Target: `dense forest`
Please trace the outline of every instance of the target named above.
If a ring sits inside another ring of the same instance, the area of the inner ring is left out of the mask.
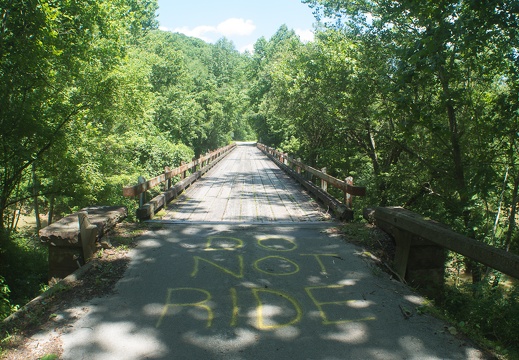
[[[125,204],[132,210],[136,203],[122,197],[121,187],[134,183],[139,175],[150,177],[202,153],[237,140],[257,140],[302,158],[305,163],[326,169],[335,177],[355,176],[355,183],[368,188],[368,195],[355,206],[401,206],[443,222],[462,233],[508,251],[519,252],[519,233],[516,228],[519,182],[519,3],[496,0],[470,1],[303,0],[316,15],[315,42],[302,42],[294,32],[283,25],[270,39],[259,38],[252,53],[239,53],[225,37],[213,44],[179,34],[158,30],[156,0],[90,1],[0,0],[0,315],[4,317],[30,296],[16,293],[17,286],[29,278],[36,289],[47,279],[45,274],[25,274],[12,250],[39,252],[36,236],[43,213],[47,223],[91,204]],[[452,258],[452,263],[471,271],[473,284],[491,284],[490,291],[500,283],[501,276],[467,260]],[[20,232],[16,227],[21,213],[36,218],[35,230]],[[499,293],[500,299],[513,299],[513,288],[506,294]]]

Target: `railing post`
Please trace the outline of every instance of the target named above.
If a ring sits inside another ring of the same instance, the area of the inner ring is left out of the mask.
[[[146,192],[143,192],[139,194],[139,208],[142,208],[145,202],[145,196]],[[138,178],[138,182],[139,184],[146,183],[146,179],[142,176],[139,176]]]
[[[328,182],[323,179],[321,179],[321,189],[326,192],[327,192]],[[322,172],[325,174],[327,174],[327,168],[325,167],[321,169],[321,173]]]
[[[301,163],[301,158],[297,158],[298,165],[296,166],[296,170],[297,174],[301,174],[301,168],[299,164]]]
[[[165,187],[165,191],[166,191],[171,188],[171,178],[167,178],[169,179],[166,179]],[[167,173],[170,172],[170,168],[167,166],[165,166],[165,170],[164,171],[166,177],[167,175]]]
[[[183,171],[182,171],[180,175],[181,180],[185,179],[187,171],[187,170]],[[181,167],[182,166],[186,164],[185,161],[181,161],[180,165],[181,163]]]
[[[351,194],[348,193],[346,189],[344,192],[344,202],[348,209],[352,209],[352,198]],[[345,181],[347,185],[353,186],[353,177],[350,176],[346,178]]]
[[[313,174],[309,171],[305,169],[305,176],[306,180],[307,180],[312,183],[313,183]]]

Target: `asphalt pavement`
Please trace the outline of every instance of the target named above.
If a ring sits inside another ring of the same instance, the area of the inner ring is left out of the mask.
[[[422,312],[422,299],[404,285],[392,279],[362,255],[362,249],[347,243],[332,230],[334,223],[304,222],[283,225],[272,223],[242,225],[236,224],[164,224],[139,238],[137,247],[131,251],[131,262],[125,275],[116,286],[116,293],[83,305],[84,314],[62,337],[64,351],[63,358],[72,360],[85,359],[213,359],[217,360],[272,359],[301,359],[324,360],[353,359],[484,359],[483,354],[464,340],[451,334],[446,324]]]

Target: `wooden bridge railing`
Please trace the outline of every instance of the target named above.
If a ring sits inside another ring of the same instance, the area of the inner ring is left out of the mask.
[[[185,164],[173,169],[166,167],[164,173],[149,180],[139,177],[139,184],[132,186],[123,187],[123,196],[128,197],[132,197],[139,196],[139,208],[137,211],[137,218],[141,220],[151,219],[157,211],[179,195],[188,187],[222,159],[226,155],[236,147],[235,143],[203,155],[189,163]],[[164,183],[164,192],[145,203],[145,195],[147,191]],[[181,181],[172,186],[171,181],[174,177],[180,175]],[[187,176],[188,171],[192,174]]]
[[[441,293],[440,288],[443,287],[446,255],[445,249],[450,250],[479,262],[493,269],[497,270],[519,280],[519,255],[514,254],[491,246],[476,240],[457,233],[450,229],[446,225],[424,218],[420,215],[400,207],[379,207],[372,210],[366,210],[365,217],[370,221],[374,221],[377,226],[394,237],[396,244],[396,252],[394,262],[395,269],[400,277],[415,286],[423,289],[426,294],[434,297]]]
[[[352,200],[352,196],[365,196],[367,188],[358,186],[353,186],[353,178],[348,176],[344,181],[333,177],[327,174],[325,167],[320,171],[301,162],[300,159],[294,159],[288,154],[284,153],[260,143],[256,146],[262,151],[279,166],[317,197],[326,205],[333,209],[337,217],[344,220],[353,220]],[[328,185],[340,190],[344,193],[344,198],[343,202],[333,197],[328,191]],[[312,176],[321,180],[321,188],[315,186],[312,181]]]

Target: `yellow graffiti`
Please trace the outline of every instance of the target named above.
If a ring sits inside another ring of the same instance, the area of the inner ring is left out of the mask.
[[[298,246],[295,242],[295,241],[289,238],[284,238],[277,235],[267,235],[261,237],[257,239],[257,244],[261,247],[268,250],[272,251],[287,252],[295,250]],[[287,242],[290,244],[290,248],[285,248],[278,245],[279,246],[267,245],[263,244],[263,242],[270,240],[282,240]]]
[[[244,274],[244,269],[243,256],[241,255],[237,255],[238,261],[239,270],[238,272],[234,272],[210,260],[197,256],[193,256],[194,262],[194,268],[191,274],[191,277],[195,277],[198,273],[199,269],[199,265],[200,261],[203,261],[214,266],[219,269],[225,273],[233,276],[237,278],[243,278]]]
[[[239,311],[238,301],[237,292],[235,288],[231,288],[230,290],[232,305],[232,315],[231,319],[230,326],[236,326],[238,321]]]
[[[298,272],[299,272],[300,268],[299,268],[298,264],[284,257],[280,256],[266,256],[268,257],[261,258],[255,261],[253,265],[254,268],[258,271],[266,274],[279,276],[283,276],[292,275]],[[270,259],[274,259],[272,258],[278,259],[282,260],[280,261],[291,263],[294,268],[294,270],[290,272],[281,272],[274,273],[273,270],[264,270],[259,267],[259,264],[264,261]]]
[[[284,292],[269,289],[257,288],[253,288],[252,291],[258,305],[257,308],[257,328],[261,330],[275,330],[284,327],[292,325],[297,323],[301,320],[303,313],[301,307],[298,302],[287,294],[283,293]],[[275,324],[269,325],[265,324],[264,317],[264,305],[260,297],[260,293],[269,293],[283,298],[290,302],[293,306],[296,312],[296,314],[294,318],[288,322],[283,324]]]
[[[206,304],[211,298],[211,294],[207,291],[203,289],[195,288],[169,288],[167,294],[166,301],[161,315],[158,321],[157,320],[156,328],[159,328],[162,324],[164,319],[167,315],[169,309],[176,307],[193,307],[200,308],[207,311],[207,328],[211,327],[214,316],[212,309]],[[205,295],[205,299],[197,302],[189,303],[173,303],[171,299],[173,292],[196,292],[201,293]]]
[[[345,285],[330,285],[328,286],[317,286],[305,287],[305,290],[318,309],[321,317],[323,319],[322,324],[325,325],[329,325],[345,323],[357,321],[364,321],[375,320],[375,317],[369,317],[357,319],[351,319],[343,320],[345,319],[337,320],[330,320],[327,315],[322,306],[331,305],[346,305],[355,302],[355,300],[331,301],[321,301],[317,300],[312,291],[322,289],[342,289]]]
[[[321,269],[321,273],[327,273],[326,268],[324,265],[324,264],[321,259],[322,256],[331,257],[339,257],[339,255],[337,254],[299,254],[302,256],[314,256],[319,265]]]
[[[219,251],[223,250],[230,251],[238,249],[243,247],[243,240],[236,238],[230,237],[217,236],[213,237],[208,237],[206,245],[205,251]],[[219,246],[213,246],[213,244],[218,239],[223,240]],[[236,245],[232,246],[231,242],[234,242],[235,244]]]

